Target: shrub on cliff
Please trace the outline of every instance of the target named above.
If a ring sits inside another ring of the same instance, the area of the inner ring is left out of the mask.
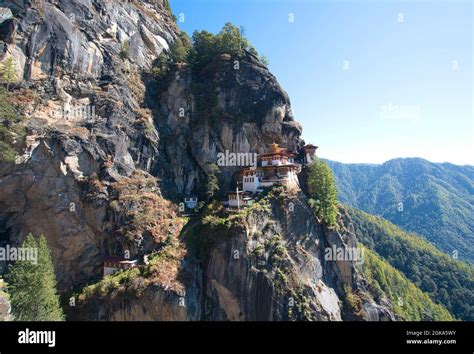
[[[201,31],[194,31],[191,39],[186,33],[182,31],[168,51],[163,51],[154,62],[151,70],[152,74],[161,77],[168,73],[172,63],[190,63],[195,70],[199,71],[215,57],[222,54],[228,54],[236,57],[240,57],[247,51],[258,57],[258,53],[250,44],[243,34],[243,29],[236,26],[228,21],[223,27],[219,33],[215,35],[205,30]],[[267,62],[263,56],[262,61]]]
[[[4,89],[0,89],[0,162],[14,161],[15,157],[15,153],[14,146],[19,139],[23,136],[23,128],[21,125],[22,117],[17,112],[14,106],[9,101],[9,93]]]
[[[16,320],[23,321],[59,321],[64,320],[63,312],[60,306],[59,299],[56,288],[56,278],[50,252],[45,238],[43,235],[37,240],[29,233],[21,248],[29,250],[29,255],[35,255],[28,260],[19,260],[9,267],[6,278],[8,285],[8,291],[10,295],[13,316]]]
[[[207,31],[194,31],[192,39],[194,50],[190,58],[195,68],[201,67],[207,63],[216,56],[224,53],[239,57],[243,55],[246,50],[252,50],[256,52],[250,45],[249,41],[245,38],[241,29],[229,22],[227,22],[218,34],[214,35]]]
[[[2,62],[1,65],[1,70],[0,72],[2,80],[7,86],[7,92],[9,89],[9,85],[17,80],[15,65],[14,59],[10,57]]]
[[[172,46],[170,50],[171,54],[171,58],[175,63],[182,62],[188,62],[190,53],[192,46],[191,38],[183,31],[181,31],[180,35],[175,41]]]
[[[219,173],[219,169],[217,165],[212,163],[209,167],[210,171],[207,177],[206,194],[208,200],[212,199],[219,190],[219,187],[217,175]]]
[[[308,188],[311,199],[310,204],[319,219],[323,220],[330,228],[336,224],[337,214],[337,194],[333,176],[330,167],[324,162],[320,160],[317,160],[309,165],[308,184]]]
[[[154,61],[151,70],[151,74],[152,74],[159,79],[165,77],[170,70],[173,63],[188,63],[190,60],[193,50],[194,52],[193,45],[191,39],[185,32],[181,31],[180,36],[176,38],[175,42],[170,47],[169,51],[163,50],[160,54]]]

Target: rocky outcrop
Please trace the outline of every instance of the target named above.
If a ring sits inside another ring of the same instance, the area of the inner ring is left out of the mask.
[[[152,168],[153,173],[160,176],[164,185],[174,196],[183,194],[196,193],[204,196],[203,188],[210,166],[218,161],[218,153],[263,153],[270,143],[276,142],[294,151],[300,142],[301,126],[294,120],[288,96],[282,89],[273,75],[249,52],[242,57],[236,58],[226,54],[219,56],[198,70],[185,64],[176,65],[165,78],[157,82],[150,82],[147,91],[147,101],[154,114],[156,125],[160,134],[160,149],[161,153]],[[230,166],[220,166],[219,180],[224,189],[228,189],[233,173],[240,167]]]
[[[324,254],[325,233],[321,225],[317,224],[303,196],[289,196],[279,199],[270,199],[268,204],[261,202],[263,206],[251,209],[246,215],[232,222],[241,226],[240,233],[233,232],[229,238],[221,238],[211,252],[206,271],[207,298],[210,318],[234,320],[341,320],[341,303],[334,286],[334,281],[344,281],[335,278],[332,267],[325,267]]]
[[[156,129],[146,135],[145,130],[151,119],[141,107],[144,95],[144,86],[138,78],[143,70],[149,67],[158,54],[171,44],[179,31],[160,1],[110,1],[98,2],[64,1],[17,2],[5,1],[0,4],[5,15],[0,26],[2,59],[13,57],[17,67],[18,82],[12,94],[27,122],[28,138],[15,165],[2,165],[0,202],[2,206],[0,218],[3,223],[1,240],[19,245],[28,233],[45,235],[52,250],[61,291],[86,283],[101,276],[102,256],[130,251],[133,258],[140,252],[140,244],[147,235],[137,232],[134,239],[121,234],[121,221],[129,223],[129,219],[119,217],[123,213],[110,207],[113,200],[113,184],[131,177],[136,171],[136,151],[144,139],[155,144],[158,138]],[[156,187],[142,186],[140,193],[159,192]]]
[[[356,289],[361,292],[366,292],[359,284],[360,276],[356,266],[359,260],[327,258],[327,249],[339,248],[342,252],[356,246],[356,240],[353,231],[342,227],[337,230],[328,230],[317,222],[303,194],[293,195],[282,189],[271,191],[271,197],[263,199],[259,203],[240,215],[230,218],[234,227],[219,237],[210,252],[209,259],[205,266],[205,275],[203,283],[207,294],[204,305],[205,318],[225,320],[321,320],[364,319],[377,320],[390,312],[387,307],[375,305],[367,298],[362,297],[364,307],[369,310],[355,313],[345,305],[346,289]],[[201,233],[201,237],[216,231],[205,229]]]
[[[176,321],[197,320],[201,319],[202,300],[203,296],[201,284],[202,273],[194,257],[188,256],[181,242],[173,241],[157,252],[147,256],[147,261],[137,267],[115,275],[83,289],[78,293],[71,294],[69,298],[70,304],[67,308],[67,315],[70,320],[116,321],[131,320]]]

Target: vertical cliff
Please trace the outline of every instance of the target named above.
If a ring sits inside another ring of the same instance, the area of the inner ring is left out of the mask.
[[[169,13],[160,1],[105,1],[93,2],[71,1],[4,1],[0,4],[7,14],[0,25],[2,59],[14,58],[18,80],[10,95],[26,119],[27,135],[25,143],[19,146],[16,163],[1,163],[0,193],[2,233],[1,238],[15,244],[21,243],[27,233],[44,234],[48,239],[56,265],[60,290],[88,282],[101,274],[102,255],[120,254],[129,249],[134,257],[140,250],[140,244],[150,247],[150,233],[143,230],[127,233],[123,225],[133,223],[130,213],[140,204],[139,197],[152,193],[156,195],[153,202],[160,203],[160,193],[154,178],[136,168],[137,151],[144,140],[156,145],[158,140],[157,130],[146,130],[152,123],[152,118],[143,108],[145,87],[140,78],[142,71],[150,67],[154,58],[171,44],[179,31]],[[123,202],[122,190],[129,194],[132,189],[136,199]],[[167,209],[168,205],[164,201],[160,208]],[[169,217],[173,218],[171,207]]]

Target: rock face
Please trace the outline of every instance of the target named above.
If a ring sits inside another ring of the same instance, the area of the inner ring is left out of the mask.
[[[152,168],[153,172],[161,177],[165,188],[177,194],[195,193],[204,196],[203,186],[211,164],[217,164],[217,153],[263,153],[271,143],[276,142],[293,150],[300,142],[301,126],[293,118],[289,98],[279,85],[274,76],[249,52],[244,57],[236,59],[224,54],[216,58],[198,71],[194,71],[186,65],[175,68],[160,84],[158,89],[151,83],[147,101],[153,110],[156,124],[160,133],[160,149],[161,153]],[[239,167],[223,166],[220,170],[220,184],[227,187],[230,183],[232,175]],[[164,85],[167,89],[161,90]]]
[[[207,289],[210,312],[207,317],[227,320],[341,320],[341,303],[338,293],[343,294],[344,281],[349,285],[353,282],[353,275],[349,274],[344,278],[339,276],[340,272],[335,263],[324,261],[324,250],[329,241],[322,226],[316,223],[307,204],[304,196],[288,196],[280,199],[271,199],[268,206],[251,212],[237,223],[242,225],[240,233],[235,232],[230,240],[225,238],[220,239],[212,250],[207,268]]]
[[[60,291],[83,284],[100,275],[103,255],[120,254],[125,250],[132,250],[132,257],[136,254],[141,235],[137,235],[136,240],[120,237],[116,231],[120,229],[120,218],[110,210],[112,184],[131,176],[136,170],[137,151],[144,140],[156,143],[158,136],[155,129],[147,139],[144,129],[151,119],[141,108],[145,88],[139,79],[140,72],[150,66],[154,58],[175,39],[178,29],[160,2],[120,1],[87,2],[79,1],[58,1],[16,2],[6,1],[1,4],[5,17],[0,25],[2,58],[13,57],[17,66],[17,76],[20,80],[12,95],[22,102],[19,109],[26,116],[29,134],[24,153],[15,166],[2,166],[0,202],[3,206],[0,217],[3,229],[1,239],[18,245],[30,231],[35,235],[44,234],[48,239],[56,265]],[[149,187],[143,185],[142,192]]]
[[[179,32],[163,0],[134,1],[105,0],[101,1],[60,0],[56,1],[0,1],[0,60],[14,58],[18,80],[9,94],[26,120],[27,138],[18,144],[18,156],[15,164],[1,163],[0,171],[0,244],[20,245],[28,233],[45,235],[51,250],[61,293],[69,319],[90,320],[295,320],[387,319],[391,317],[387,306],[363,302],[364,310],[356,314],[344,305],[347,288],[364,292],[364,284],[354,263],[325,260],[324,251],[327,247],[347,248],[357,245],[349,221],[342,216],[340,231],[327,230],[315,219],[303,194],[269,198],[261,209],[253,210],[233,221],[227,230],[218,230],[201,220],[185,220],[177,215],[177,204],[183,194],[194,193],[203,196],[219,152],[260,153],[273,141],[294,150],[300,143],[301,127],[293,118],[288,97],[265,66],[251,52],[238,59],[225,55],[217,57],[197,72],[186,65],[175,65],[166,77],[157,80],[146,73],[157,56],[172,45]],[[113,280],[100,282],[103,256],[125,254],[141,261],[138,270],[119,276],[127,277],[127,286]],[[198,240],[202,240],[211,234],[223,236],[209,244],[204,256],[188,250],[187,237],[196,224]],[[222,191],[229,189],[237,166],[222,166],[217,179]],[[75,310],[68,307],[69,298],[87,285],[100,284],[89,296],[78,296]],[[173,256],[159,256],[156,263],[147,264],[145,258],[171,246]]]

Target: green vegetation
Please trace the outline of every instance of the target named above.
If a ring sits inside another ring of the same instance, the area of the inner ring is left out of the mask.
[[[15,63],[12,57],[9,57],[9,58],[2,62],[0,71],[2,80],[4,82],[7,84],[7,91],[9,91],[9,87],[10,83],[15,82],[17,79],[16,71],[15,67]]]
[[[18,113],[13,105],[10,103],[9,94],[5,89],[0,89],[0,162],[13,162],[15,159],[15,144],[24,136],[24,129],[21,124],[22,118]]]
[[[140,276],[141,272],[139,267],[135,267],[129,269],[117,271],[117,272],[111,275],[106,276],[98,282],[87,286],[83,288],[81,292],[77,296],[78,300],[83,301],[89,298],[94,297],[108,297],[113,298],[119,293],[126,290],[133,286],[133,280]]]
[[[351,312],[355,314],[359,314],[362,308],[363,300],[363,299],[360,293],[358,292],[353,291],[348,285],[344,285],[344,291],[345,295],[344,300],[344,304],[349,310]]]
[[[170,54],[171,60],[177,63],[182,62],[187,62],[190,52],[192,48],[192,43],[191,39],[185,31],[181,31],[179,36],[176,40],[171,48]]]
[[[402,274],[374,252],[359,244],[362,248],[364,252],[364,262],[362,266],[362,270],[365,277],[368,281],[369,291],[376,301],[386,296],[394,305],[394,310],[396,314],[404,320],[413,321],[445,321],[454,320],[449,312],[444,306],[434,303],[427,294],[423,293],[416,285],[411,282]],[[357,307],[357,298],[350,294],[349,301]]]
[[[230,229],[232,226],[232,219],[225,214],[223,206],[221,202],[213,199],[208,205],[204,207],[200,216],[201,220],[198,222],[189,222],[182,231],[182,236],[186,243],[189,250],[199,259],[204,263],[207,259],[211,248],[218,239],[227,237],[230,233]]]
[[[264,55],[266,54],[262,54],[259,60],[260,60],[260,62],[266,66],[270,65],[269,64],[269,62],[266,56]]]
[[[46,239],[43,235],[37,240],[29,233],[21,248],[27,248],[33,250],[37,250],[37,262],[29,260],[20,260],[8,267],[8,272],[6,278],[8,285],[8,291],[10,295],[13,316],[20,321],[59,321],[64,320],[63,312],[60,306],[59,299],[56,288],[56,279],[53,265]]]
[[[215,164],[211,164],[210,167],[210,171],[207,177],[206,195],[208,199],[208,200],[212,199],[219,190],[219,187],[217,175],[219,172],[219,167]]]
[[[408,158],[391,160],[381,165],[355,164],[344,164],[336,162],[328,161],[333,171],[338,189],[339,200],[368,213],[381,216],[408,231],[415,232],[425,237],[443,251],[454,256],[458,254],[460,258],[474,263],[474,166],[458,166],[447,163],[434,163],[418,158]]]
[[[324,221],[329,227],[335,226],[337,218],[337,196],[334,181],[331,170],[327,164],[319,159],[309,165],[308,182],[308,189],[310,198],[310,204],[319,219]]]
[[[148,256],[148,264],[143,264],[129,269],[121,270],[105,277],[98,282],[84,287],[79,293],[73,294],[80,301],[86,301],[91,298],[103,298],[108,299],[125,294],[130,295],[134,294],[138,296],[149,286],[155,285],[156,286],[164,287],[177,293],[182,294],[185,289],[181,277],[181,263],[186,254],[183,244],[174,240]]]
[[[232,56],[239,57],[243,55],[245,51],[249,49],[250,45],[247,39],[243,35],[240,29],[228,21],[218,34],[214,35],[206,31],[195,31],[193,34],[193,39],[194,49],[190,58],[192,63],[196,67],[202,67],[215,57],[221,54],[228,54]]]
[[[239,28],[228,21],[223,27],[219,33],[215,35],[207,31],[194,31],[192,39],[183,31],[176,40],[171,47],[169,51],[163,51],[155,61],[151,70],[151,73],[161,78],[167,74],[172,64],[185,63],[190,65],[195,72],[199,72],[216,57],[222,54],[227,54],[237,58],[242,57],[246,51],[250,52],[258,58],[258,53],[250,44],[243,34],[243,29]],[[265,56],[262,56],[262,60],[266,60]]]
[[[172,12],[171,7],[169,1],[170,0],[164,0],[163,4],[164,8],[168,11],[169,15],[172,15]]]
[[[350,208],[349,213],[353,222],[358,240],[368,248],[376,253],[428,295],[434,302],[442,304],[457,318],[470,321],[474,321],[474,268],[470,265],[453,259],[440,251],[431,244],[417,235],[405,232],[391,223],[381,218]]]

